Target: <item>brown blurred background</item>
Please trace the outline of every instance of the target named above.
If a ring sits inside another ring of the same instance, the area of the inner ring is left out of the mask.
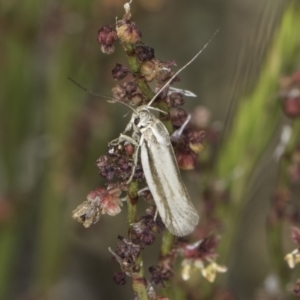
[[[68,75],[95,92],[108,95],[115,83],[111,76],[111,70],[117,62],[126,64],[126,57],[118,44],[115,53],[109,56],[101,53],[97,40],[97,32],[102,26],[115,23],[115,16],[122,17],[124,1],[118,0],[46,0],[42,1],[0,0],[0,114],[1,120],[0,139],[0,298],[15,300],[50,299],[60,300],[95,299],[133,299],[130,283],[124,286],[116,286],[111,278],[118,265],[112,262],[107,248],[116,246],[118,234],[126,235],[125,221],[126,217],[125,209],[116,217],[102,216],[100,222],[88,229],[72,220],[71,211],[86,198],[87,193],[103,183],[95,166],[96,159],[105,153],[107,142],[116,137],[124,127],[127,121],[123,107],[111,104],[87,94],[68,81]],[[178,66],[182,66],[203,46],[216,30],[221,30],[197,61],[181,74],[181,82],[176,86],[193,91],[199,97],[186,99],[187,111],[204,104],[211,112],[213,122],[220,122],[225,140],[233,123],[236,110],[243,96],[249,94],[254,88],[289,1],[285,0],[188,0],[133,0],[132,9],[133,17],[143,35],[143,42],[154,48],[156,57],[164,61],[175,59]],[[274,184],[276,165],[266,158],[266,164],[261,164],[257,171],[260,176],[248,203],[243,213],[243,222],[238,235],[238,247],[232,246],[231,267],[226,280],[227,284],[235,293],[238,299],[253,299],[258,289],[264,285],[264,280],[271,270],[264,234],[264,225],[271,191]],[[155,261],[159,249],[157,245],[147,250],[148,264]],[[197,195],[197,189],[190,186],[192,195]]]

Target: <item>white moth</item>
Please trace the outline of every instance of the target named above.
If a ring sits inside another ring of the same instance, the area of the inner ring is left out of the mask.
[[[155,117],[149,110],[147,105],[138,107],[132,115],[131,120],[126,127],[125,132],[133,129],[133,138],[126,136],[122,134],[118,140],[118,142],[125,140],[129,141],[136,146],[135,153],[135,162],[137,159],[139,147],[140,149],[142,165],[147,184],[155,202],[158,211],[165,225],[173,235],[183,236],[192,232],[198,224],[199,218],[198,214],[190,199],[186,188],[181,179],[179,170],[173,150],[168,131],[160,120]]]
[[[133,109],[132,117],[125,129],[124,133],[133,130],[132,137],[123,134],[117,139],[109,144],[116,145],[124,141],[127,141],[135,145],[135,151],[133,157],[134,161],[134,165],[131,176],[127,182],[130,182],[134,174],[140,148],[142,166],[147,184],[155,202],[158,211],[165,225],[170,232],[177,236],[184,236],[189,234],[194,230],[198,223],[199,219],[198,213],[190,199],[186,188],[181,178],[178,166],[171,143],[169,134],[163,123],[150,112],[151,109],[156,110],[151,105],[163,89],[167,87],[174,78],[185,68],[196,59],[209,43],[209,41],[187,64],[175,73],[172,77],[159,91],[148,104]]]

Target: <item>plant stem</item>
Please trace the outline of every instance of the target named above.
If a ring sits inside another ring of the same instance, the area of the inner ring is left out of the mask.
[[[172,249],[173,244],[174,240],[174,236],[167,230],[165,230],[165,231],[162,238],[162,243],[161,250],[160,252],[162,256],[164,256],[168,254]]]
[[[132,287],[135,294],[138,298],[140,300],[148,300],[147,285],[146,279],[144,277],[143,260],[141,254],[140,255],[136,261],[136,266],[140,266],[139,270],[132,278]],[[127,197],[128,211],[127,219],[128,225],[128,232],[130,232],[131,226],[131,224],[135,222],[136,220],[137,209],[138,197],[138,183],[135,181],[131,181],[129,185]]]

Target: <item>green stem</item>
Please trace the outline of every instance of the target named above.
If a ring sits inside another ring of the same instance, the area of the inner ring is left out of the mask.
[[[141,265],[140,273],[139,271],[138,276],[134,276],[132,279],[132,282],[133,290],[135,294],[135,296],[137,296],[139,300],[148,300],[147,283],[144,277],[143,271],[143,267]],[[142,264],[142,260],[140,256],[137,260],[137,264],[138,263]]]
[[[164,256],[168,254],[172,249],[174,240],[174,236],[167,230],[165,230],[165,231],[162,238],[162,244],[160,252],[162,256]]]
[[[148,300],[147,285],[146,279],[144,277],[143,260],[141,254],[140,255],[136,261],[136,266],[140,266],[139,270],[132,278],[132,287],[135,294],[138,298],[140,300]],[[127,217],[128,227],[128,232],[130,232],[131,225],[136,221],[137,208],[138,198],[138,183],[135,181],[131,181],[129,185],[127,196],[128,213]]]
[[[129,229],[130,229],[132,222],[133,224],[136,220],[137,207],[138,199],[138,183],[135,181],[131,181],[128,188],[127,199],[128,211],[127,220]]]
[[[278,124],[282,115],[281,109],[278,101],[274,101],[273,95],[278,91],[278,80],[283,73],[291,64],[295,65],[300,45],[300,41],[298,31],[294,29],[299,25],[299,3],[293,0],[283,15],[281,24],[269,53],[268,58],[262,70],[257,86],[250,95],[240,101],[240,106],[237,111],[236,118],[230,134],[227,138],[228,142],[223,145],[216,168],[217,177],[222,179],[227,182],[231,197],[230,206],[226,203],[218,205],[218,218],[222,220],[226,229],[219,248],[224,260],[228,260],[230,249],[235,241],[237,230],[237,224],[240,220],[241,213],[245,206],[250,189],[249,184],[255,167],[261,158],[269,142],[278,128]],[[233,179],[233,170],[237,170],[240,174]],[[286,58],[290,58],[288,62]]]

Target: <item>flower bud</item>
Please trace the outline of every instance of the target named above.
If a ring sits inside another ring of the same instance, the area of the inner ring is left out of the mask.
[[[300,97],[295,97],[297,98],[288,98],[283,100],[283,110],[286,115],[291,118],[295,118],[300,117]]]
[[[169,96],[170,104],[173,107],[182,106],[184,103],[183,95],[180,93],[175,92],[173,93]]]
[[[140,61],[143,62],[148,61],[154,58],[154,49],[148,46],[142,45],[135,47],[135,52]]]
[[[294,82],[294,83],[299,84],[300,84],[300,71],[296,71],[293,75],[292,77]]]
[[[156,72],[156,68],[155,64],[151,61],[146,61],[141,65],[140,72],[141,75],[144,76],[147,81],[152,81],[155,77],[157,73]]]
[[[182,152],[176,153],[176,156],[179,168],[183,170],[189,170],[194,169],[197,161],[197,157],[195,153],[191,151],[190,152],[186,152],[184,151]]]
[[[293,284],[292,288],[294,295],[298,298],[300,298],[300,279],[297,279],[295,283]]]
[[[187,115],[186,111],[180,108],[172,108],[170,111],[170,119],[173,125],[179,127],[184,123],[187,117]]]
[[[123,100],[126,95],[126,92],[122,86],[118,85],[117,85],[113,88],[112,89],[112,94],[113,98],[119,100]]]
[[[112,74],[113,78],[117,80],[121,80],[126,77],[129,72],[129,71],[126,67],[122,65],[117,63],[113,70],[112,69]]]
[[[130,23],[125,23],[117,27],[117,34],[119,38],[122,42],[131,44],[135,44],[139,42],[141,38],[141,33],[134,22]]]
[[[139,106],[144,102],[144,98],[142,94],[140,93],[137,93],[133,94],[130,98],[130,102],[135,105],[138,106]]]
[[[191,129],[188,129],[186,132],[187,138],[189,142],[189,147],[194,153],[198,154],[203,151],[205,147],[204,147],[203,143],[204,137],[205,139],[206,134],[204,131],[200,131]]]
[[[132,144],[128,143],[124,145],[124,149],[125,151],[128,156],[132,156],[134,152],[134,148]]]
[[[205,149],[204,145],[201,143],[189,143],[189,146],[192,151],[197,154],[199,154],[201,152]]]
[[[121,285],[125,285],[126,283],[126,277],[124,272],[115,272],[113,276],[113,279],[116,284]]]
[[[136,82],[132,81],[130,82],[125,82],[123,85],[123,87],[127,95],[132,95],[135,91],[136,93],[137,87],[137,86]]]
[[[103,26],[98,32],[98,36],[97,38],[98,42],[101,46],[101,50],[103,53],[110,54],[114,51],[115,48],[113,44],[117,39],[117,33],[113,30],[111,26]]]

